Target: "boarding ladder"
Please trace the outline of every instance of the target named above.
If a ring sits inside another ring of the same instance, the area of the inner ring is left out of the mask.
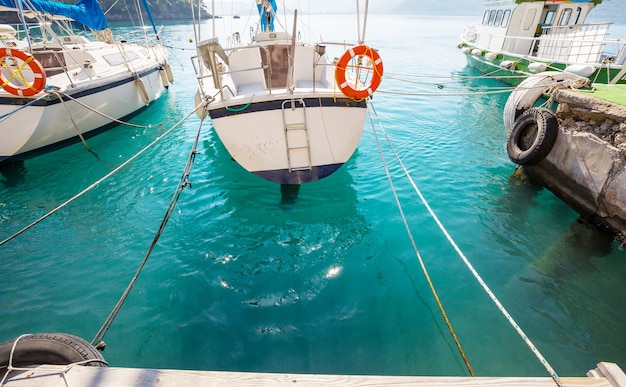
[[[310,144],[307,126],[306,111],[306,106],[303,99],[283,100],[282,107],[283,122],[286,144],[289,172],[298,171],[311,170],[312,166],[311,159]]]

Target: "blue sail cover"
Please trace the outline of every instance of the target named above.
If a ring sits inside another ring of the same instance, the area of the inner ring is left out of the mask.
[[[0,0],[0,5],[11,8],[20,9],[16,1],[21,1],[23,10],[31,10],[48,13],[54,15],[67,17],[88,27],[97,30],[102,30],[107,28],[106,18],[97,0],[80,0],[74,5],[42,0]]]
[[[260,0],[262,1],[257,0],[257,6],[261,20],[261,31],[274,31],[274,16],[277,10],[277,6],[275,0]],[[266,8],[269,5],[273,9]],[[269,25],[269,30],[267,29]]]

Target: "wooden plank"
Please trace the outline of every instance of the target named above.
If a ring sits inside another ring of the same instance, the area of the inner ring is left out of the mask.
[[[110,367],[106,368],[75,366],[68,369],[64,366],[47,366],[33,367],[27,371],[13,371],[5,382],[5,387],[31,387],[35,386],[58,387],[79,387],[83,386],[98,387],[142,387],[165,386],[188,387],[238,385],[251,386],[255,387],[308,386],[418,386],[443,387],[455,386],[468,387],[478,386],[529,387],[555,387],[554,381],[548,377],[447,377],[331,375],[261,373],[243,372],[165,370]],[[562,382],[569,387],[583,386],[590,387],[615,387],[605,377],[562,377]]]
[[[601,362],[596,369],[590,370],[587,374],[587,376],[603,377],[607,379],[612,386],[626,386],[626,375],[616,363]]]

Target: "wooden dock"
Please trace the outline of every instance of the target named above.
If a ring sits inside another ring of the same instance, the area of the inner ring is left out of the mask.
[[[44,365],[31,368],[25,371],[12,371],[2,387],[31,387],[35,386],[56,387],[161,387],[165,386],[188,387],[213,386],[270,386],[274,387],[299,386],[415,386],[444,387],[456,386],[467,387],[481,386],[486,387],[494,386],[517,387],[553,387],[557,385],[551,377],[445,377],[423,376],[367,376],[345,375],[293,374],[237,372],[168,370],[106,367],[61,366]],[[588,372],[588,377],[562,377],[561,382],[568,387],[584,386],[589,387],[626,387],[626,375],[615,363],[600,363],[596,369]]]

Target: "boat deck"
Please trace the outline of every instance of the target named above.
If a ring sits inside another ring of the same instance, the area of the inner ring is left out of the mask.
[[[444,377],[422,376],[371,376],[349,375],[291,374],[238,372],[167,370],[108,367],[106,368],[75,366],[71,367],[46,365],[32,368],[27,371],[13,371],[3,386],[10,387],[30,387],[34,386],[61,387],[95,386],[100,387],[132,387],[167,386],[187,387],[235,385],[258,386],[377,386],[383,385],[404,386],[463,386],[554,387],[556,382],[550,377]],[[615,363],[599,363],[597,369],[588,372],[589,377],[562,377],[560,381],[569,387],[583,386],[590,387],[611,387],[626,386],[626,375]]]

